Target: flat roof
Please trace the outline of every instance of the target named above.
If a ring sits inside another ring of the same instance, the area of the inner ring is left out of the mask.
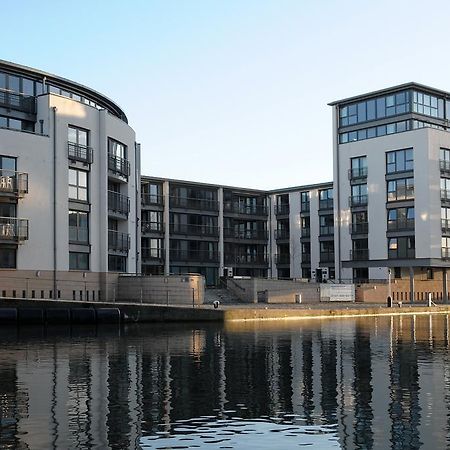
[[[387,88],[351,97],[346,98],[341,100],[334,101],[328,104],[329,106],[333,106],[345,103],[350,103],[367,99],[396,92],[400,90],[415,88],[428,93],[433,94],[437,94],[446,98],[450,98],[450,94],[449,92],[434,88],[429,86],[414,82],[407,82],[409,83],[402,84]]]
[[[265,190],[241,187],[232,186],[226,185],[214,184],[202,182],[192,181],[151,176],[141,175],[141,181],[152,181],[163,182],[167,181],[171,183],[175,183],[192,185],[205,187],[210,188],[221,188],[230,189],[238,191],[249,192],[260,194],[271,194],[284,193],[296,191],[317,189],[324,188],[328,188],[333,186],[333,181],[328,182],[313,184],[303,185],[271,190]]]
[[[127,118],[123,110],[113,101],[104,95],[91,88],[65,78],[23,65],[0,59],[0,70],[4,70],[13,74],[31,77],[30,78],[43,80],[44,78],[51,84],[55,84],[61,88],[65,88],[70,91],[80,94],[109,110],[128,123]]]

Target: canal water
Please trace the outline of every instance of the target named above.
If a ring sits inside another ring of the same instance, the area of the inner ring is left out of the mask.
[[[447,315],[419,315],[357,319],[282,321],[224,325],[137,325],[121,327],[0,328],[0,449],[25,449],[259,449],[285,450],[303,448],[326,449],[442,449],[450,447],[450,372],[449,356],[450,322]]]

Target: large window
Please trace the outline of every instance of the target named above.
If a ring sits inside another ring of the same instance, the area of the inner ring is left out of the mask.
[[[407,237],[397,237],[388,239],[388,257],[391,259],[415,258],[415,237],[411,236]]]
[[[361,156],[359,157],[351,158],[351,164],[350,179],[361,178],[367,177],[367,157],[365,156]]]
[[[412,171],[414,166],[413,161],[413,148],[408,149],[393,151],[386,153],[386,171],[388,174],[408,171]]]
[[[69,241],[71,242],[87,244],[89,240],[88,212],[75,211],[69,210]]]
[[[398,231],[410,229],[414,229],[415,213],[414,207],[404,208],[388,209],[388,218],[387,227],[388,231]]]
[[[69,168],[69,199],[73,200],[86,201],[88,200],[88,173],[85,171]]]
[[[310,210],[310,194],[307,190],[307,192],[301,192],[301,212],[309,212]]]
[[[127,146],[117,141],[110,138],[108,141],[108,153],[112,156],[119,157],[117,158],[127,159]]]
[[[72,270],[89,270],[89,254],[87,253],[73,252],[69,252],[69,269]]]
[[[113,255],[108,255],[108,270],[114,272],[126,272],[126,258],[125,256]]]
[[[414,178],[403,178],[401,179],[393,180],[387,182],[387,201],[409,200],[414,198]]]
[[[5,128],[22,131],[27,131],[34,132],[34,123],[30,121],[19,119],[11,118],[3,116],[0,116],[0,126],[1,128]]]
[[[83,129],[78,128],[73,126],[69,126],[68,129],[68,142],[78,145],[83,146],[88,146],[88,131]]]
[[[332,209],[333,207],[333,190],[334,189],[330,188],[328,189],[320,190],[319,193],[319,209]]]
[[[16,249],[14,248],[9,248],[5,247],[7,248],[1,248],[0,251],[0,268],[16,268]]]
[[[413,91],[413,111],[415,112],[433,117],[444,118],[444,100],[435,96],[429,94]]]

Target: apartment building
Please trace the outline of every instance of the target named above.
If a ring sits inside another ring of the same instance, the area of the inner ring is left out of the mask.
[[[148,274],[160,274],[197,272],[204,275],[208,285],[216,285],[220,276],[237,276],[322,279],[334,278],[333,201],[333,183],[299,187],[276,191],[265,191],[143,176],[141,182],[141,232],[142,272]]]
[[[138,272],[140,241],[137,237],[137,218],[140,214],[139,146],[135,142],[135,134],[121,108],[112,101],[92,89],[61,77],[5,61],[0,61],[0,276],[3,296],[50,298],[96,299],[108,297],[107,286],[111,274],[122,272]]]
[[[334,205],[336,229],[335,244],[336,277],[340,279],[363,280],[388,278],[390,272],[393,278],[410,278],[413,293],[414,280],[438,279],[442,281],[444,296],[447,296],[447,268],[450,262],[450,138],[449,129],[450,107],[450,93],[414,83],[407,83],[402,85],[338,101],[332,103],[334,121]]]

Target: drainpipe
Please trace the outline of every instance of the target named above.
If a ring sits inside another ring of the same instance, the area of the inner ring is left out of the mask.
[[[339,144],[339,137],[338,133],[339,125],[338,112],[338,108],[336,105],[334,108],[334,126],[336,131],[334,134],[334,138],[335,140],[334,145],[336,149],[336,176],[335,183],[336,183],[333,187],[334,193],[333,193],[336,200],[336,210],[337,222],[334,227],[337,227],[337,240],[338,246],[337,253],[337,262],[335,258],[335,270],[337,269],[339,273],[338,277],[338,281],[341,282],[342,277],[341,240],[341,222],[340,199],[340,177]]]
[[[56,201],[56,111],[56,107],[52,107],[53,113],[53,299],[57,300],[57,237],[56,228],[57,224],[56,215],[57,206]]]

